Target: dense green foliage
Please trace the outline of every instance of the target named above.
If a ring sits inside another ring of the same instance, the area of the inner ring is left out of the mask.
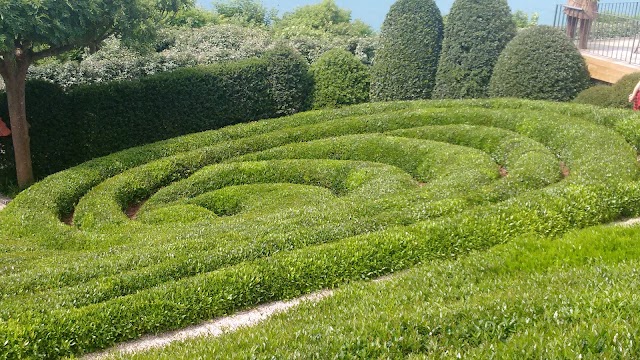
[[[94,48],[95,52],[74,52],[72,57],[41,61],[29,70],[29,78],[51,81],[67,89],[77,85],[118,80],[136,79],[153,74],[196,65],[207,65],[224,61],[245,59],[260,55],[273,48],[276,43],[293,47],[305,57],[309,63],[315,62],[324,52],[336,48],[346,50],[354,54],[365,64],[371,64],[377,43],[370,27],[358,21],[350,21],[350,11],[337,7],[331,0],[301,8],[287,15],[277,26],[273,24],[275,15],[256,0],[235,0],[216,3],[216,12],[193,7],[181,10],[166,19],[155,40],[143,48],[136,47],[132,49],[118,39],[111,37]]]
[[[171,11],[176,11],[193,6],[193,0],[162,0],[152,1],[130,0],[86,0],[81,3],[73,3],[54,0],[44,0],[35,2],[22,2],[6,1],[0,2],[0,33],[0,56],[6,56],[17,48],[27,52],[32,50],[36,54],[43,51],[73,47],[87,46],[100,41],[113,34],[136,39],[148,39],[151,30],[156,29],[156,23]]]
[[[480,359],[631,359],[640,357],[637,294],[640,286],[635,275],[640,264],[637,242],[639,229],[601,227],[572,233],[559,240],[520,238],[512,243],[498,246],[486,252],[477,252],[456,260],[438,260],[381,282],[352,284],[338,291],[333,297],[318,304],[305,304],[285,315],[276,316],[265,323],[214,339],[202,338],[174,344],[164,349],[117,357],[129,359],[173,359],[182,358],[215,359],[296,358],[297,354],[312,354],[322,359],[349,357],[373,359],[432,359],[447,358]]]
[[[76,5],[67,1],[42,0],[38,1],[0,1],[0,70],[0,74],[7,96],[7,101],[13,124],[11,134],[14,153],[18,186],[23,189],[35,182],[32,166],[29,135],[30,126],[27,121],[25,105],[25,95],[26,79],[29,67],[36,61],[86,47],[93,50],[104,40],[111,36],[116,36],[131,43],[144,43],[154,36],[158,21],[179,10],[193,5],[194,0],[88,0]]]
[[[226,125],[289,114],[307,109],[312,86],[306,61],[291,50],[282,48],[266,54],[262,59],[252,59],[204,67],[183,68],[172,72],[149,76],[137,81],[115,82],[78,87],[65,94],[55,85],[41,81],[31,82],[27,88],[27,105],[29,122],[32,126],[31,139],[34,168],[37,177],[42,177],[99,156],[103,156],[123,149],[184,134],[222,127]],[[12,178],[12,156],[0,158],[2,177]],[[3,94],[0,98],[0,116],[9,121]]]
[[[298,53],[289,47],[279,46],[263,54],[267,64],[268,77],[270,88],[270,98],[275,101],[276,111],[275,113],[279,115],[287,115],[306,110],[310,108],[311,99],[313,88],[313,79],[309,71],[309,66],[305,59]]]
[[[269,10],[260,2],[253,0],[225,0],[223,1],[215,1],[213,4],[215,11],[220,17],[222,21],[228,21],[248,25],[269,25],[276,16],[277,11],[275,9]]]
[[[166,25],[171,27],[200,28],[212,24],[216,24],[222,22],[219,16],[208,10],[198,7],[192,7],[180,10],[166,20]]]
[[[539,13],[533,13],[530,15],[522,10],[518,10],[512,13],[512,17],[515,24],[518,29],[522,29],[532,27],[538,25],[539,17]]]
[[[310,68],[314,81],[313,104],[314,108],[334,107],[361,103],[369,101],[370,81],[369,69],[350,53],[344,50],[339,49],[335,49],[326,53],[317,60]]]
[[[547,26],[539,26],[522,30],[506,47],[496,63],[490,85],[490,95],[496,97],[511,97],[559,101],[568,101],[573,99],[583,90],[587,88],[590,80],[585,61],[573,43],[560,30]]]
[[[52,358],[84,353],[145,334],[180,327],[266,301],[291,297],[354,280],[367,279],[438,259],[448,260],[475,250],[483,250],[525,234],[538,239],[640,213],[640,184],[635,150],[640,144],[640,126],[636,113],[577,105],[500,99],[496,100],[380,103],[305,113],[185,136],[109,155],[53,175],[22,192],[0,214],[0,332],[3,358],[37,357]],[[359,355],[358,341],[344,343],[343,356]],[[135,219],[131,210],[141,205]]]
[[[436,77],[436,84],[433,95],[434,98],[480,98],[487,97],[489,84],[495,64],[500,54],[507,44],[516,35],[516,28],[508,5],[506,0],[456,0],[451,8],[445,28],[441,54]]]
[[[298,38],[302,36],[307,36],[319,38],[336,37],[365,37],[373,34],[372,28],[359,20],[352,21],[351,16],[351,11],[338,7],[334,0],[322,0],[317,4],[307,5],[299,7],[293,11],[284,15],[282,19],[277,22],[274,27],[274,31],[277,36],[285,38]]]
[[[50,61],[32,67],[29,72],[29,79],[39,79],[57,83],[66,90],[78,85],[108,82],[116,80],[131,80],[154,74],[197,65],[209,65],[232,60],[242,60],[261,55],[273,47],[273,40],[266,29],[227,24],[206,26],[195,28],[165,29],[161,31],[155,45],[157,51],[145,52],[141,53],[126,46],[118,39],[111,38],[102,43],[100,50],[92,54],[84,54],[81,62],[71,61],[64,62]]]
[[[640,73],[633,73],[624,76],[614,84],[612,86],[606,85],[597,85],[580,92],[573,102],[594,105],[605,107],[620,108],[626,108],[631,109],[633,106],[633,102],[628,101],[629,94],[632,93],[636,85],[640,80]]]
[[[423,99],[429,99],[435,84],[436,71],[441,49],[443,33],[443,24],[440,12],[433,0],[398,0],[391,7],[382,26],[379,47],[372,70],[371,97],[373,101]]]

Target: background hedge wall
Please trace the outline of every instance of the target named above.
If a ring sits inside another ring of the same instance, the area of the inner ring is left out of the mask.
[[[42,81],[30,81],[27,86],[27,115],[30,126],[32,156],[35,175],[39,178],[94,158],[127,148],[189,133],[218,128],[232,124],[294,113],[308,109],[312,85],[306,61],[292,50],[279,48],[267,53],[263,57],[203,67],[185,68],[132,81],[114,82],[76,87],[66,93],[58,86]],[[14,162],[10,139],[3,138],[5,153],[0,158],[0,178],[4,183],[15,177]],[[0,116],[9,121],[5,94],[0,94]]]

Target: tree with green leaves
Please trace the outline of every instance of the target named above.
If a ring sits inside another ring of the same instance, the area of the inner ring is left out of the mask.
[[[167,18],[171,13],[193,5],[193,0],[101,0],[63,1],[56,0],[18,1],[0,0],[0,73],[5,84],[16,164],[18,187],[25,188],[34,182],[30,151],[29,127],[26,116],[25,97],[25,83],[28,69],[34,62],[51,56],[55,56],[78,48],[95,46],[110,36],[118,36],[124,39],[137,40],[150,39],[156,24]]]
[[[372,69],[371,96],[373,101],[426,99],[430,98],[435,84],[435,77],[442,44],[443,30],[443,24],[442,17],[438,8],[433,0],[399,0],[391,6],[381,29],[380,43]]]
[[[500,54],[507,44],[516,35],[516,27],[506,0],[456,0],[453,4],[445,27],[443,45],[436,78],[436,85],[433,98],[483,98],[488,96],[488,88],[494,66]]]
[[[302,6],[289,13],[285,14],[282,19],[275,24],[274,29],[277,36],[288,38],[292,38],[301,36],[322,37],[333,37],[340,36],[361,37],[373,35],[373,31],[371,27],[359,20],[352,21],[351,16],[351,11],[338,7],[334,0],[322,0],[319,4],[315,4]]]
[[[256,0],[225,0],[223,1],[217,1],[213,3],[214,11],[220,16],[222,21],[247,25],[259,26],[268,25],[277,17],[277,11],[274,9],[269,10],[260,2]]]

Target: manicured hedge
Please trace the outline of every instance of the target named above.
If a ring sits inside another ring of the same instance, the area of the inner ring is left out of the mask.
[[[76,87],[65,95],[57,86],[40,81],[27,83],[27,114],[31,129],[31,141],[34,170],[39,178],[93,158],[131,147],[194,132],[219,128],[227,125],[295,113],[308,108],[312,85],[306,61],[292,50],[281,48],[266,53],[262,59],[252,59],[203,67],[185,68],[144,78],[136,81],[114,82]],[[13,157],[3,155],[1,168],[8,178],[13,176]],[[0,116],[7,120],[6,100],[0,99]]]
[[[632,112],[565,104],[500,99],[496,100],[380,103],[305,113],[184,136],[119,152],[52,175],[21,193],[0,214],[0,260],[9,266],[0,268],[0,356],[11,358],[39,357],[50,358],[81,354],[149,333],[180,327],[267,301],[286,298],[359,279],[366,279],[437,259],[450,258],[510,241],[519,235],[556,236],[573,229],[639,214],[640,188],[635,148],[640,144],[640,123]],[[141,206],[136,221],[129,217],[133,205]]]
[[[590,79],[585,61],[575,46],[562,31],[548,26],[537,26],[520,31],[513,40],[509,43],[501,54],[495,66],[489,89],[490,96],[497,97],[512,97],[532,99],[560,101],[569,101],[575,98],[580,92],[588,87]]]
[[[495,64],[500,54],[507,44],[516,35],[516,27],[506,0],[456,0],[453,4],[447,18],[441,55],[438,67],[434,92],[434,98],[479,98],[488,97],[488,88]]]
[[[404,358],[408,353],[413,358],[515,359],[520,358],[637,358],[640,350],[635,340],[640,334],[638,323],[637,279],[633,275],[640,264],[640,252],[637,247],[638,229],[607,226],[572,232],[560,239],[523,236],[510,243],[497,246],[485,252],[476,252],[454,259],[436,260],[379,282],[358,282],[345,286],[320,302],[304,303],[282,315],[275,316],[260,324],[221,335],[177,342],[162,348],[113,357],[120,359],[142,359],[211,358],[246,359],[245,349],[251,348],[253,358],[294,358],[299,354],[313,354],[319,358],[351,357],[378,359]]]
[[[443,24],[440,11],[433,0],[398,0],[391,7],[387,14],[381,29],[380,41],[372,69],[371,96],[373,101],[426,99],[431,98],[431,94],[435,84],[435,77],[442,44],[443,30]]]
[[[335,49],[329,51],[321,56],[316,62],[311,65],[311,71],[314,79],[313,108],[333,107],[357,104],[369,101],[370,83],[370,73],[368,68],[363,64],[352,54],[347,51],[339,49]]]
[[[633,102],[628,102],[628,97],[633,91],[636,85],[640,80],[640,73],[633,73],[624,76],[619,81],[612,85],[597,85],[580,92],[574,100],[575,103],[588,104],[600,106],[604,107],[633,109]]]

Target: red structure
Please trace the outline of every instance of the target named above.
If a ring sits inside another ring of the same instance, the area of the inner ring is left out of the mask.
[[[11,131],[4,122],[0,116],[0,137],[4,137],[9,136],[11,135]]]

